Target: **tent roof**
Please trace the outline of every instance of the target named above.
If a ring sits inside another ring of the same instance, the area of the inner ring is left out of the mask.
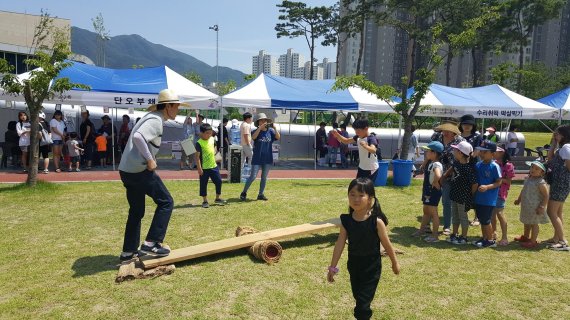
[[[542,103],[558,109],[570,109],[570,87],[567,88],[560,91],[550,95],[537,100],[538,101]]]
[[[335,80],[310,80],[292,79],[273,75],[261,74],[257,78],[247,85],[224,96],[223,101],[224,105],[248,106],[252,107],[265,108],[305,109],[314,110],[358,110],[360,105],[384,105],[387,113],[393,111],[388,105],[369,93],[357,87],[353,87],[346,90],[330,91],[334,84]]]
[[[420,104],[431,107],[419,113],[419,115],[432,116],[440,116],[457,117],[466,114],[472,114],[478,117],[489,118],[530,119],[549,119],[552,115],[552,108],[546,105],[523,96],[507,89],[496,84],[481,87],[469,88],[454,88],[436,84],[432,84],[429,91]],[[413,94],[414,88],[408,89],[408,98]]]
[[[58,97],[46,102],[67,104],[117,107],[122,108],[136,107],[141,108],[154,103],[160,91],[166,88],[173,89],[183,101],[188,102],[195,108],[215,108],[215,101],[218,96],[178,74],[166,66],[138,69],[115,69],[105,68],[73,62],[70,66],[62,70],[57,78],[68,78],[73,83],[88,85],[91,90],[73,89],[63,94],[64,98]],[[31,76],[29,72],[17,76],[21,79],[25,79]]]

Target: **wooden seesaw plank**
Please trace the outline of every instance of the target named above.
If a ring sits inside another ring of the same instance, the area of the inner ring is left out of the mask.
[[[161,258],[150,259],[140,258],[145,269],[153,268],[162,265],[171,264],[177,262],[234,250],[251,246],[257,241],[270,240],[277,240],[296,236],[308,233],[317,232],[331,228],[340,226],[340,219],[337,218],[324,221],[310,223],[246,235],[243,236],[206,243],[184,248],[172,250],[169,256]]]

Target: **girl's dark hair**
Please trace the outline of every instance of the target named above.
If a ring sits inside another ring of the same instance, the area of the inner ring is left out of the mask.
[[[59,115],[63,117],[63,114],[61,110],[56,110],[54,113],[52,118],[55,118],[55,116]]]
[[[472,124],[471,123],[472,127],[470,135],[472,135],[476,134],[477,130],[477,124],[475,123],[476,124]],[[461,133],[463,133],[463,131],[462,124],[459,124],[458,128]]]
[[[374,204],[372,208],[372,214],[383,221],[385,225],[388,225],[388,219],[381,209],[378,199],[376,198],[374,185],[371,179],[367,178],[360,177],[360,178],[353,179],[350,183],[348,187],[348,193],[354,188],[359,192],[365,193],[370,197],[374,199]],[[349,212],[351,215],[354,211],[349,205]]]
[[[29,117],[26,112],[22,111],[21,111],[19,112],[18,113],[18,122],[22,123],[21,119],[20,121],[20,116],[23,115],[27,116],[26,117],[26,120],[29,121]]]
[[[570,143],[570,125],[562,125],[558,127],[557,126],[556,132],[562,136],[562,139],[560,140],[559,147],[563,146],[565,144]]]
[[[8,124],[7,129],[12,131],[16,131],[17,129],[16,130],[17,121],[9,121]]]
[[[506,152],[503,152],[502,163],[504,165],[511,161],[511,157],[508,152],[504,151]]]

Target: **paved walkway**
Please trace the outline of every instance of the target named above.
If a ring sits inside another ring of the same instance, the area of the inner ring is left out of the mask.
[[[346,169],[323,167],[319,167],[315,170],[312,160],[293,160],[289,161],[280,161],[269,171],[269,179],[351,179],[355,177],[357,168],[353,167]],[[56,173],[52,171],[48,174],[44,174],[41,170],[37,175],[40,180],[51,182],[78,182],[101,181],[120,181],[119,172],[107,167],[106,169],[96,168],[88,171],[84,170],[80,172],[66,172]],[[199,176],[196,170],[179,170],[177,161],[159,160],[159,167],[157,171],[160,176],[163,180],[198,180]],[[14,168],[0,170],[0,183],[22,183],[26,181],[27,174],[23,174]],[[527,174],[516,174],[514,180],[524,180]],[[222,172],[222,178],[227,179],[227,170]],[[423,179],[423,175],[419,175],[415,179]],[[389,176],[393,173],[389,170]]]

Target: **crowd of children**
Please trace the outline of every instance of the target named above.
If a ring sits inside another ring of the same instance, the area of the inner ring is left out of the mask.
[[[454,160],[452,166],[442,174],[442,166],[439,161],[443,151],[443,144],[434,140],[424,147],[427,161],[422,192],[423,215],[419,229],[411,235],[416,236],[429,235],[423,239],[427,242],[439,242],[439,222],[438,207],[441,197],[441,185],[446,181],[450,183],[451,189],[450,193],[453,229],[446,241],[452,244],[472,244],[480,248],[509,245],[507,219],[504,211],[511,183],[515,175],[514,166],[511,162],[509,153],[492,141],[483,140],[474,149],[469,142],[465,141],[452,145]],[[549,169],[540,160],[525,163],[530,167],[529,176],[525,180],[523,188],[514,205],[520,205],[520,221],[524,226],[523,234],[514,238],[524,248],[534,248],[538,246],[539,225],[548,223],[547,206],[553,200],[549,195],[549,189],[545,177]],[[467,237],[470,224],[467,213],[472,207],[481,226],[481,235],[477,240],[470,242]],[[546,240],[550,243],[549,248],[561,251],[570,251],[565,239]],[[564,133],[563,129],[561,133],[555,133],[556,138]],[[500,230],[500,239],[498,235],[498,226]]]

